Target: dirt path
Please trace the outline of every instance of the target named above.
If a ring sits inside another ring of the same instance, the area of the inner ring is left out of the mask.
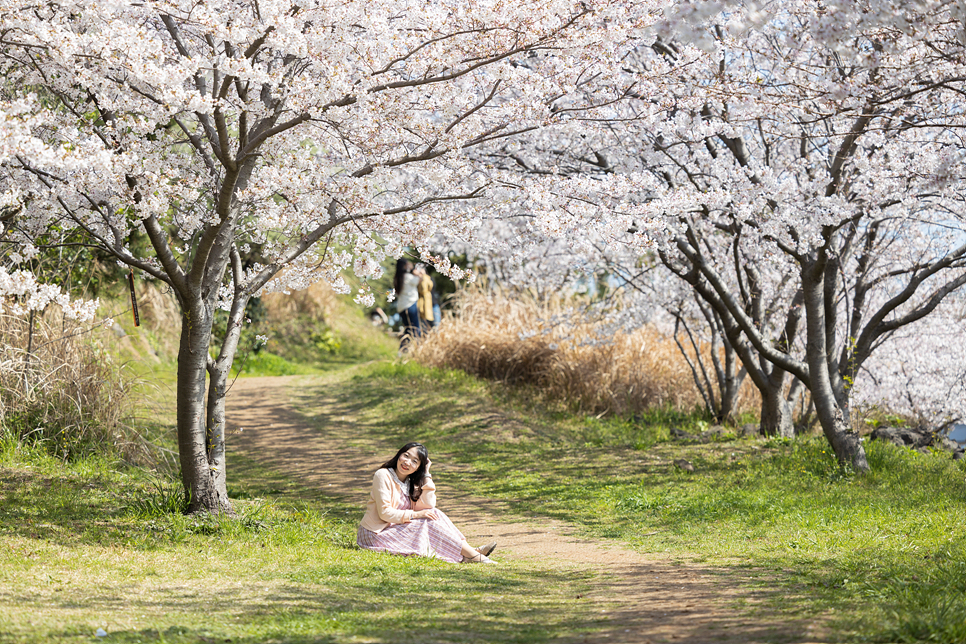
[[[581,600],[594,602],[593,610],[608,615],[609,628],[599,635],[580,641],[637,644],[668,642],[709,643],[802,643],[827,641],[819,626],[788,619],[769,610],[744,610],[739,614],[733,607],[738,600],[748,608],[763,602],[763,594],[751,591],[733,571],[720,571],[697,565],[673,563],[661,555],[635,552],[615,544],[575,538],[566,524],[547,519],[531,520],[510,520],[498,502],[470,497],[446,486],[445,464],[434,465],[441,507],[474,545],[495,539],[500,544],[495,559],[507,561],[529,559],[558,570],[592,570],[600,573],[591,592]],[[316,401],[326,410],[323,433],[295,411],[300,383],[317,382],[299,377],[237,379],[230,391],[228,405],[232,449],[237,449],[261,463],[319,489],[323,495],[358,505],[360,518],[371,484],[372,473],[394,448],[362,449],[350,413],[336,401]]]

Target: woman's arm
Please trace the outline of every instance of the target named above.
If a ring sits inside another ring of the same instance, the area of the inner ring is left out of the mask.
[[[427,509],[434,509],[436,506],[436,487],[433,480],[428,474],[424,480],[421,494],[414,507],[416,510]]]
[[[396,524],[410,522],[413,518],[414,510],[401,510],[394,507],[393,502],[393,483],[387,469],[383,468],[376,471],[373,480],[372,497],[375,501],[375,505],[378,516],[383,521]]]

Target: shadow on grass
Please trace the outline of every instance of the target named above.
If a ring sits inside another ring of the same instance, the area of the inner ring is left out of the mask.
[[[177,584],[152,590],[148,598],[134,592],[119,596],[62,596],[52,601],[29,596],[5,598],[27,610],[48,611],[70,610],[80,606],[104,620],[110,642],[160,642],[175,643],[225,641],[251,643],[287,642],[296,643],[345,641],[347,636],[368,641],[427,643],[572,641],[598,626],[598,619],[573,603],[570,612],[560,598],[532,592],[535,587],[573,588],[583,579],[559,572],[505,570],[500,573],[469,571],[465,567],[418,559],[361,553],[342,563],[306,571],[296,581],[260,580],[249,585],[220,588],[217,580],[210,589],[191,590]],[[35,635],[35,641],[90,640],[93,629],[78,627]],[[153,628],[113,629],[111,622],[144,622],[145,613],[157,623]],[[16,632],[0,633],[0,641],[24,641]]]
[[[94,542],[117,539],[133,529],[117,522],[125,513],[125,507],[114,495],[116,481],[100,476],[87,477],[71,475],[48,475],[16,469],[0,468],[0,534],[14,535],[26,538],[39,538],[65,545],[81,542]]]

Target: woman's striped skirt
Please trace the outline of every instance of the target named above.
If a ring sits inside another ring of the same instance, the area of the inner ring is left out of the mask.
[[[377,533],[360,526],[357,533],[357,542],[360,547],[370,550],[403,555],[415,555],[439,558],[449,562],[458,563],[462,561],[462,544],[465,540],[464,536],[444,513],[437,509],[438,519],[416,519],[408,523],[392,524]],[[402,495],[402,509],[409,509],[410,505],[408,498]]]

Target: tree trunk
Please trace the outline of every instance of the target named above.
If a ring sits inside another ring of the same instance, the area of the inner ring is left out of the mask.
[[[210,379],[208,391],[206,432],[207,450],[207,457],[215,489],[223,509],[231,513],[232,509],[228,499],[227,484],[226,444],[225,437],[226,421],[225,402],[230,366],[223,369],[214,367],[209,370]]]
[[[869,466],[859,436],[851,427],[848,421],[848,406],[837,399],[831,378],[840,376],[830,374],[829,351],[834,350],[834,346],[829,346],[830,336],[834,339],[826,327],[824,284],[823,278],[824,263],[820,258],[809,263],[802,262],[802,279],[806,317],[806,358],[809,369],[809,388],[818,419],[825,435],[840,464],[851,467],[858,472],[869,471]]]
[[[786,399],[789,407],[792,411],[794,417],[794,410],[798,409],[798,419],[794,426],[794,432],[796,436],[806,432],[811,424],[811,416],[813,408],[810,396],[808,398],[808,405],[804,404],[807,389],[805,385],[799,378],[795,377],[792,381],[790,389]]]
[[[840,407],[836,406],[832,409],[833,417],[830,422],[835,431],[825,431],[825,422],[822,422],[824,433],[841,464],[852,467],[856,472],[866,472],[870,470],[858,433],[853,430],[843,414]],[[820,421],[822,418],[822,412],[820,406],[816,405]]]
[[[246,308],[249,298],[244,292],[236,291],[230,312],[224,341],[217,359],[209,362],[208,369],[210,380],[208,391],[207,419],[206,430],[209,462],[215,487],[225,511],[234,513],[228,498],[227,485],[226,439],[226,398],[229,376],[240,338]],[[240,260],[237,255],[233,257],[233,267],[237,281],[240,277],[241,268]]]
[[[712,306],[702,300],[699,296],[695,296],[695,301],[706,323],[710,340],[710,356],[715,378],[713,383],[699,344],[680,309],[668,308],[669,312],[675,317],[674,339],[681,354],[689,366],[694,384],[702,397],[706,408],[718,424],[731,420],[740,394],[740,389],[747,372],[738,357],[734,347],[729,340],[720,313],[716,312]],[[679,329],[683,329],[694,355],[693,360],[680,339]]]
[[[717,416],[716,420],[720,423],[732,420],[737,402],[740,395],[740,385],[744,378],[744,372],[737,375],[727,378],[723,384],[720,398],[721,398],[720,410]]]
[[[202,512],[217,513],[223,508],[212,474],[206,443],[206,428],[205,389],[209,346],[212,324],[212,308],[199,297],[192,302],[182,301],[182,328],[178,362],[177,415],[179,452],[183,485],[189,496],[188,513]]]
[[[718,422],[724,422],[732,419],[740,393],[741,386],[747,374],[747,370],[739,359],[736,351],[724,331],[722,322],[718,318],[716,335],[720,338],[721,348],[724,355],[724,365],[721,364],[717,347],[713,347],[713,358],[720,394],[720,408],[718,416]]]
[[[793,413],[791,407],[783,394],[782,387],[768,387],[760,388],[762,399],[761,407],[760,432],[766,436],[778,436],[786,438],[794,437]]]

